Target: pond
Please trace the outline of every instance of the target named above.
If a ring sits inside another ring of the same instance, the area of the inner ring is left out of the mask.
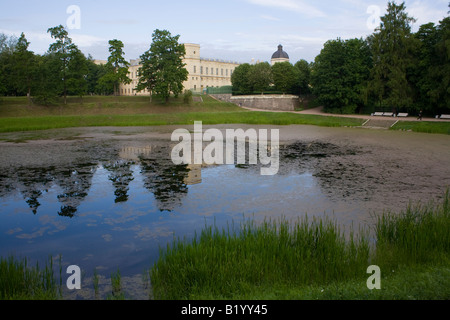
[[[247,218],[257,219],[284,217],[290,219],[297,217],[331,215],[344,226],[370,223],[374,188],[379,176],[364,182],[359,178],[364,171],[359,164],[361,157],[367,157],[372,152],[360,146],[328,142],[321,139],[310,139],[286,142],[280,146],[280,170],[275,176],[261,176],[259,165],[174,165],[170,158],[173,144],[167,140],[154,138],[108,140],[88,139],[78,137],[45,143],[26,143],[21,146],[1,147],[5,152],[16,153],[15,165],[0,167],[0,251],[4,257],[10,254],[43,262],[50,255],[55,258],[61,255],[63,266],[78,265],[86,278],[91,278],[94,268],[106,279],[119,268],[123,278],[141,279],[142,275],[158,258],[160,248],[165,248],[175,236],[191,238],[206,225],[226,226],[231,223],[237,224]],[[50,156],[56,152],[63,150],[64,157]],[[48,159],[43,161],[39,153],[45,153]],[[135,296],[142,297],[142,293],[134,292]]]

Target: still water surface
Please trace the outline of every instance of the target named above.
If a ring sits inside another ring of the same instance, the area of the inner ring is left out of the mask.
[[[335,153],[352,155],[355,151],[338,149],[330,144],[307,145],[297,144],[281,150],[281,166],[279,174],[274,176],[262,176],[257,165],[185,166],[175,166],[169,158],[170,146],[153,146],[134,148],[122,148],[107,160],[94,157],[83,162],[73,162],[58,166],[28,166],[0,172],[0,251],[3,257],[10,254],[35,260],[44,261],[50,254],[54,257],[62,256],[63,265],[78,265],[88,277],[95,270],[107,277],[119,268],[123,277],[140,274],[157,260],[160,247],[164,248],[175,237],[192,237],[206,225],[215,224],[220,227],[232,222],[239,223],[245,217],[258,219],[284,217],[289,219],[305,215],[321,215],[325,213],[355,221],[361,220],[361,208],[358,202],[347,201],[343,205],[327,195],[323,178],[314,174],[309,165],[315,160],[330,157]]]

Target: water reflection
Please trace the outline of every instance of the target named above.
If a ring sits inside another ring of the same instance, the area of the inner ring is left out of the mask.
[[[19,191],[33,214],[37,214],[41,205],[39,199],[52,187],[57,187],[59,191],[57,199],[61,205],[57,213],[60,216],[72,218],[77,214],[78,208],[88,195],[92,184],[93,177],[99,168],[105,169],[108,174],[108,179],[114,189],[114,203],[125,203],[129,200],[130,185],[135,179],[133,168],[137,167],[143,181],[143,187],[154,195],[158,209],[162,212],[171,212],[176,208],[181,206],[190,186],[202,183],[202,165],[174,165],[167,156],[170,151],[169,146],[147,146],[143,147],[123,147],[115,154],[110,155],[111,160],[103,161],[73,164],[63,167],[23,168],[9,172],[0,172],[0,197],[4,197]],[[311,170],[321,158],[355,154],[355,150],[345,150],[332,144],[316,143],[304,143],[298,142],[287,146],[282,146],[280,152],[280,166],[279,175],[302,174]],[[326,188],[335,187],[330,181],[335,178],[339,179],[339,171],[322,170],[314,172],[314,176],[323,181],[322,187]],[[233,167],[258,175],[259,165],[240,164]]]
[[[174,165],[170,158],[171,146],[165,143],[139,146],[116,146],[103,151],[98,145],[94,152],[74,158],[57,166],[6,168],[0,169],[0,249],[2,253],[18,252],[28,257],[44,257],[61,254],[71,264],[77,264],[88,273],[100,266],[106,276],[119,266],[124,273],[133,274],[141,272],[143,267],[149,267],[159,254],[159,248],[177,236],[191,236],[207,222],[225,225],[232,220],[239,221],[244,215],[293,217],[307,213],[311,215],[332,212],[335,207],[323,191],[333,187],[329,181],[334,182],[322,171],[330,166],[322,166],[320,162],[329,159],[328,163],[334,163],[333,156],[352,155],[352,151],[321,143],[298,143],[280,147],[280,168],[277,176],[260,176],[260,165]],[[344,211],[352,212],[345,206]]]

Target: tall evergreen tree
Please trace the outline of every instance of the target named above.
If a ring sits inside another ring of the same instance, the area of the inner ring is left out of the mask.
[[[180,35],[172,36],[169,31],[156,29],[152,35],[152,43],[149,50],[141,56],[142,66],[139,71],[140,80],[139,78],[138,90],[146,89],[153,93],[160,95],[167,103],[171,94],[177,96],[183,92],[183,82],[188,79],[188,72],[185,67],[183,59],[186,54],[186,50],[184,45],[179,43]]]
[[[108,61],[106,65],[107,69],[107,73],[100,79],[101,84],[106,87],[112,82],[114,89],[114,95],[117,96],[120,83],[129,84],[132,80],[128,76],[128,70],[130,63],[125,60],[123,51],[124,45],[122,41],[115,39],[109,41],[109,48],[110,56],[108,57]]]
[[[413,35],[411,31],[411,24],[416,20],[407,14],[405,3],[398,5],[394,2],[389,2],[386,14],[382,17],[380,25],[369,39],[373,55],[374,66],[372,72],[372,78],[368,86],[368,93],[374,96],[379,106],[391,108],[393,112],[411,107],[413,101],[412,97],[413,91],[408,76],[408,69],[414,65],[414,60],[413,51],[415,44]]]
[[[23,32],[17,42],[16,50],[13,55],[14,71],[14,76],[11,77],[15,87],[19,95],[27,94],[28,99],[30,105],[31,102],[31,91],[36,74],[37,62],[36,57],[33,52],[29,51],[28,48],[30,43],[27,40]]]

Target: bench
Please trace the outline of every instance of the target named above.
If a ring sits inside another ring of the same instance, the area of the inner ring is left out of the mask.
[[[383,116],[393,117],[394,115],[394,113],[390,113],[386,112],[382,114],[384,115]]]
[[[440,119],[450,119],[450,115],[444,114],[440,116]]]
[[[376,112],[372,115],[375,116],[383,116],[383,112]]]
[[[398,113],[397,117],[408,117],[409,114],[407,113]]]

